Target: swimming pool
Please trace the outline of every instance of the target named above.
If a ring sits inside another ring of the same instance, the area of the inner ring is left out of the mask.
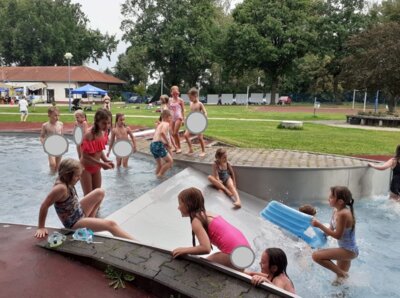
[[[344,285],[337,287],[330,285],[336,275],[326,269],[313,262],[311,257],[312,251],[304,242],[272,225],[268,225],[268,228],[261,228],[257,237],[253,242],[256,252],[256,256],[260,257],[264,249],[268,247],[280,247],[286,252],[288,259],[288,274],[294,283],[297,293],[303,297],[355,297],[359,298],[374,297],[399,297],[400,263],[399,253],[400,241],[400,227],[399,223],[400,213],[400,203],[390,200],[385,196],[356,200],[354,205],[356,221],[356,237],[360,252],[358,258],[352,261],[349,280]],[[318,210],[317,217],[323,222],[329,222],[332,210],[327,202],[315,205]],[[328,237],[328,247],[338,247],[335,239]],[[260,271],[259,258],[250,266],[254,270]]]
[[[7,223],[15,223],[31,225],[37,225],[39,208],[55,181],[56,176],[49,173],[48,159],[39,140],[39,135],[33,134],[15,134],[1,133],[0,138],[0,187],[1,191],[0,198],[0,222]],[[155,161],[139,154],[135,154],[130,157],[129,167],[106,171],[102,171],[103,182],[101,186],[105,189],[106,195],[99,213],[99,217],[105,217],[137,198],[161,182],[155,175]],[[53,207],[50,207],[45,226],[54,227],[62,227]],[[69,139],[69,150],[63,157],[77,158],[76,145]],[[183,169],[175,164],[166,177],[173,175]],[[79,181],[75,186],[81,199],[83,195]],[[109,157],[115,160],[114,156]]]

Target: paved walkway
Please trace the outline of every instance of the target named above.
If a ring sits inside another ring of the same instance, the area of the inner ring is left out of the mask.
[[[351,128],[367,130],[382,131],[400,132],[400,128],[387,127],[383,127],[364,125],[353,125],[349,124],[345,121],[337,120],[318,120],[316,121],[308,121],[309,123],[322,124],[324,125],[337,127],[344,128]]]

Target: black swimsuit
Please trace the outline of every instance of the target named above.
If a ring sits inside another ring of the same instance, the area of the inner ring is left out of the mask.
[[[392,178],[390,188],[390,190],[393,194],[400,195],[400,164],[398,160],[395,167],[393,170],[392,175],[393,175]]]

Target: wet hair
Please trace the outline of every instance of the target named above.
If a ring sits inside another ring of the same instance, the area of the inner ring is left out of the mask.
[[[300,206],[299,209],[300,212],[313,216],[317,214],[316,208],[308,204],[302,206]]]
[[[273,274],[271,281],[276,277],[283,273],[290,279],[288,275],[287,274],[286,269],[288,264],[286,255],[284,251],[282,249],[278,248],[267,248],[264,253],[267,253],[269,260],[269,268],[270,270],[272,266],[276,266],[277,270],[271,274]]]
[[[57,112],[59,112],[59,109],[57,107],[53,106],[52,106],[48,108],[48,114],[49,116],[54,113]]]
[[[96,111],[94,118],[94,123],[92,128],[91,131],[93,135],[97,135],[98,134],[100,130],[99,123],[100,121],[105,120],[112,119],[112,115],[111,112],[106,109],[101,108]]]
[[[178,198],[181,203],[183,203],[188,210],[191,222],[195,218],[199,219],[208,234],[208,224],[206,212],[204,204],[204,198],[202,192],[198,189],[194,187],[189,188],[185,189],[178,194]],[[192,230],[192,242],[193,246],[196,246],[195,233]]]
[[[400,143],[396,148],[395,157],[394,157],[398,162],[400,159]]]
[[[125,115],[122,113],[116,113],[115,120],[115,128],[117,125],[117,123],[119,119],[120,118]]]
[[[188,95],[190,96],[194,96],[198,97],[199,96],[199,92],[197,88],[194,87],[192,88],[188,91]]]
[[[167,117],[171,116],[171,114],[170,110],[164,110],[161,112],[161,116],[160,116],[162,120],[166,119]]]
[[[161,95],[160,98],[160,100],[162,104],[168,104],[169,100],[169,96],[164,94],[165,95]]]
[[[67,158],[62,160],[59,166],[58,173],[58,180],[64,183],[68,186],[71,182],[74,175],[77,171],[82,171],[82,167],[80,162],[77,160],[71,158]]]
[[[354,202],[354,200],[350,191],[347,187],[343,186],[335,186],[330,188],[331,192],[332,195],[338,200],[343,200],[346,206],[350,206],[351,213],[353,217],[353,220],[352,231],[354,230],[355,226],[356,219],[355,218],[353,206]]]
[[[228,154],[227,153],[226,149],[223,148],[219,148],[219,150],[218,148],[215,154],[215,159],[218,160],[224,155]]]

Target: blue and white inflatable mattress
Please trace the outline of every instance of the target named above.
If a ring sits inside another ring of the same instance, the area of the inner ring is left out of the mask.
[[[315,248],[319,248],[325,245],[327,240],[325,234],[318,228],[312,226],[311,224],[312,216],[301,212],[295,209],[285,205],[276,201],[272,201],[261,211],[260,215],[271,222],[288,231],[307,242],[311,247]]]

